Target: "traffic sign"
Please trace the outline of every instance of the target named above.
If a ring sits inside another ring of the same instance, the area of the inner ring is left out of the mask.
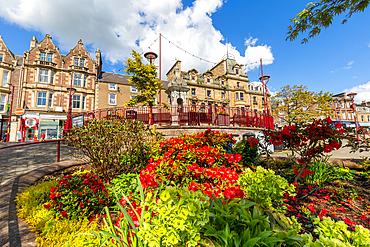
[[[17,108],[15,111],[15,114],[18,115],[23,115],[25,112],[25,110],[21,108]]]

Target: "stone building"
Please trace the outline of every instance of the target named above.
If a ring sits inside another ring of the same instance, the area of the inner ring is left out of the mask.
[[[331,103],[332,109],[330,116],[333,121],[339,121],[345,125],[343,126],[350,127],[355,127],[355,114],[352,105],[352,101],[348,96],[346,93],[338,93],[340,94],[333,95],[332,98],[333,98]]]
[[[21,125],[22,135],[26,141],[38,140],[41,133],[45,134],[47,139],[57,138],[61,135],[64,123],[67,117],[69,105],[69,87],[75,88],[75,92],[72,97],[72,114],[94,110],[95,102],[95,85],[97,76],[101,70],[101,55],[99,50],[96,51],[96,60],[93,60],[85,49],[81,40],[77,44],[68,54],[63,55],[59,52],[59,48],[53,43],[51,36],[47,34],[44,39],[39,42],[34,36],[30,43],[30,50],[25,52],[24,65],[21,89],[21,94],[18,100],[21,108],[25,109],[26,113],[22,117]]]
[[[122,107],[132,98],[138,95],[139,93],[137,89],[128,82],[129,76],[115,73],[105,72],[101,72],[98,78],[96,86],[96,92],[95,109],[101,109],[117,107]],[[161,101],[167,103],[167,95],[164,91],[167,89],[168,81],[162,81],[163,86],[161,92]],[[156,95],[156,103],[159,102],[159,95]]]
[[[9,50],[1,36],[0,37],[0,140],[4,139],[5,134],[8,130],[9,119],[11,115],[10,113],[11,105],[11,100],[16,101],[17,97],[19,94],[20,75],[23,59],[22,55],[15,55]],[[19,105],[13,105],[12,109],[13,113],[18,106]]]
[[[362,103],[360,104],[356,104],[356,110],[359,126],[363,127],[363,129],[370,130],[370,101],[362,101]]]
[[[195,68],[185,71],[181,71],[181,61],[177,61],[167,73],[167,80],[171,84],[178,86],[172,90],[168,90],[168,100],[171,105],[186,104],[184,105],[216,107],[224,106],[233,107],[243,110],[249,110],[261,112],[265,110],[264,103],[262,83],[257,82],[251,83],[244,71],[244,65],[236,63],[235,59],[229,57],[224,59],[210,69],[203,73],[198,72]],[[269,92],[266,97],[270,97]]]

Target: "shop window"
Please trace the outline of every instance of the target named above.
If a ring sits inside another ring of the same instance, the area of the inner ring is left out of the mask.
[[[9,72],[7,71],[3,71],[3,79],[2,86],[5,87],[7,86],[9,78]]]
[[[1,95],[0,98],[0,112],[4,112],[5,111],[6,99],[6,95]]]
[[[81,87],[82,85],[82,74],[78,73],[75,73],[74,75],[74,79],[73,84],[74,86],[78,86]]]
[[[196,90],[197,89],[193,88],[191,90],[191,95],[195,96],[196,94],[196,92],[195,94]]]
[[[116,84],[109,84],[109,90],[116,90]]]
[[[53,105],[53,93],[49,93],[49,99],[48,106],[50,109]]]
[[[39,74],[39,82],[44,83],[48,83],[48,70],[40,69]]]
[[[48,93],[44,92],[38,92],[37,97],[37,106],[40,107],[45,107],[46,105],[46,94]]]
[[[40,60],[45,61],[46,61],[46,53],[41,53],[40,56]]]
[[[236,92],[236,98],[235,96],[236,100],[239,100],[239,94],[240,93]]]
[[[109,105],[116,105],[116,94],[109,94]]]
[[[80,109],[80,95],[73,95],[72,100],[72,108],[75,109]]]
[[[47,61],[52,62],[53,54],[47,54]]]

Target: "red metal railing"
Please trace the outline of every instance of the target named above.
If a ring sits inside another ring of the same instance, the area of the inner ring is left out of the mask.
[[[1,149],[5,149],[15,147],[30,145],[35,144],[39,144],[49,142],[58,142],[57,153],[57,162],[61,161],[60,160],[60,143],[61,141],[65,141],[65,139],[59,139],[57,140],[48,140],[36,142],[30,142],[17,144],[5,146],[4,147],[0,147],[0,151]]]
[[[157,106],[152,107],[153,124],[166,125],[176,124],[183,125],[199,125],[222,126],[258,127],[265,128],[273,128],[273,118],[265,113],[242,108],[222,106],[190,105],[183,105],[179,106],[174,106],[169,109]],[[94,119],[138,119],[146,124],[150,124],[150,107],[144,106],[138,106],[136,107],[123,107],[102,109],[90,112],[84,113],[84,123],[88,122]],[[82,114],[78,114],[73,117],[80,115]]]

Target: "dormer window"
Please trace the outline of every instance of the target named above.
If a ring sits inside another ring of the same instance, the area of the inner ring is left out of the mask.
[[[207,83],[210,83],[210,77],[208,75],[207,79]]]
[[[41,53],[40,58],[40,60],[45,61],[46,61],[46,53]]]
[[[236,76],[237,75],[239,75],[239,69],[235,69]]]
[[[52,62],[53,54],[47,54],[47,61]]]

